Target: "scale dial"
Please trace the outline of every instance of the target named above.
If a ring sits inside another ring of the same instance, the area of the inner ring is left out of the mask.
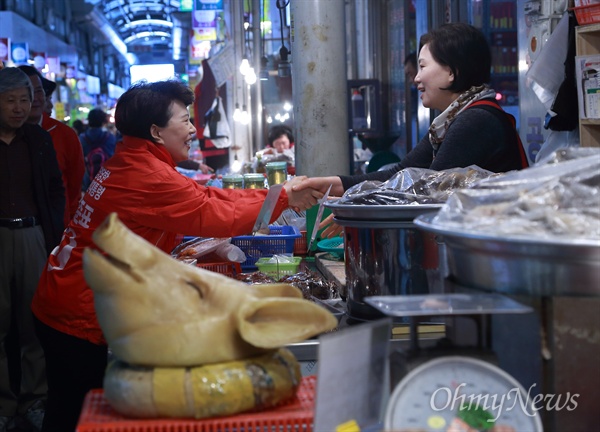
[[[407,374],[395,388],[390,398],[385,417],[385,430],[398,432],[487,431],[492,432],[543,431],[541,420],[538,412],[534,409],[526,391],[519,382],[501,369],[489,363],[474,358],[458,356],[439,357],[421,365]]]

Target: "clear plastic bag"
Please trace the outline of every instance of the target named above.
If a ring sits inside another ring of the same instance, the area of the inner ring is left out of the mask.
[[[366,181],[349,188],[338,202],[340,204],[385,205],[434,204],[444,203],[456,189],[467,188],[479,180],[497,175],[474,165],[464,168],[455,168],[439,171],[421,168],[407,168],[400,171],[385,182],[373,181]]]
[[[199,237],[180,244],[170,252],[172,256],[179,260],[192,259],[197,259],[215,251],[221,246],[230,243],[231,238],[201,238]]]
[[[479,181],[470,188],[457,191],[451,196],[432,221],[436,225],[449,229],[466,230],[499,236],[535,237],[542,238],[560,237],[588,239],[600,239],[600,148],[565,148],[552,154],[534,166],[524,170],[512,172]]]

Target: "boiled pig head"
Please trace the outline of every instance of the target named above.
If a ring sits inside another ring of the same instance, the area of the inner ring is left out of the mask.
[[[223,362],[247,358],[284,345],[301,341],[336,327],[337,321],[335,317],[319,305],[303,299],[301,291],[288,284],[249,285],[217,273],[205,270],[177,261],[128,229],[115,214],[111,214],[94,233],[93,240],[101,251],[89,248],[84,251],[83,266],[86,281],[93,291],[97,318],[110,348],[117,357],[131,364],[150,366],[181,367]]]

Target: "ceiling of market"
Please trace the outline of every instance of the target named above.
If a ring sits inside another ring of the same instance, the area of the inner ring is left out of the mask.
[[[104,34],[119,51],[123,53],[123,42],[127,48],[127,52],[133,53],[139,56],[151,51],[155,53],[163,50],[173,54],[173,60],[183,60],[187,55],[187,38],[191,16],[189,12],[180,12],[181,0],[84,0],[88,10],[87,15],[95,26]]]

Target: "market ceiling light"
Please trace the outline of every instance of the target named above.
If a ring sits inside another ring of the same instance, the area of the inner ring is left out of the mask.
[[[142,39],[149,40],[145,38],[156,37],[160,37],[171,38],[171,34],[166,32],[158,31],[142,31],[144,32],[139,32],[131,35],[124,40],[125,44],[128,44],[138,39]]]
[[[238,103],[236,103],[234,112],[232,117],[235,122],[241,122],[242,114]]]
[[[171,21],[156,19],[142,19],[140,20],[131,21],[123,25],[123,28],[128,29],[132,29],[139,26],[159,26],[164,27],[173,28],[173,24]]]
[[[250,68],[249,59],[244,56],[240,65],[239,69],[241,74],[244,76],[249,72]]]
[[[257,76],[253,67],[250,67],[248,71],[245,76],[245,80],[248,85],[252,85],[256,83],[257,79]]]

